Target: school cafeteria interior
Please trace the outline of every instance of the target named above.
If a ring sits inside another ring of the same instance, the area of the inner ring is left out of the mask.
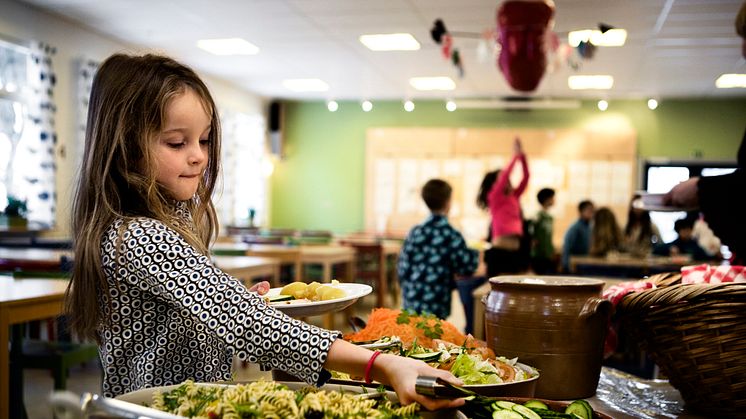
[[[220,132],[220,143],[203,140],[220,166],[211,195],[191,199],[195,208],[211,198],[216,220],[208,246],[196,249],[213,276],[229,278],[234,287],[265,293],[261,304],[321,328],[342,331],[340,338],[364,347],[392,351],[452,371],[478,348],[491,353],[491,373],[472,373],[466,387],[484,396],[540,400],[544,408],[571,414],[581,398],[592,418],[735,417],[745,412],[746,268],[744,181],[746,101],[746,6],[742,0],[247,0],[187,1],[0,0],[0,418],[90,417],[96,408],[115,414],[105,397],[97,404],[83,399],[122,387],[133,402],[133,391],[201,376],[111,384],[119,361],[106,325],[98,331],[106,342],[82,338],[70,328],[65,301],[95,268],[79,268],[91,260],[90,231],[75,231],[97,223],[80,215],[87,202],[109,206],[107,185],[125,182],[119,173],[90,176],[97,162],[95,134],[132,116],[101,118],[107,59],[114,54],[161,54],[193,69],[214,100],[212,133]],[[231,381],[299,381],[290,373],[235,357],[230,341],[224,349],[232,358]],[[133,115],[142,107],[168,123],[172,102],[156,106],[121,96]],[[189,320],[206,339],[224,339],[210,323],[195,314]],[[332,372],[336,385],[360,386],[362,378]],[[135,147],[139,133],[131,124],[120,147]],[[148,152],[130,170],[147,172]],[[113,314],[99,290],[99,313]],[[157,218],[161,208],[127,215]],[[99,285],[116,281],[113,270],[99,277]],[[144,72],[131,77],[129,85],[146,84]],[[461,410],[456,417],[482,417],[472,411]],[[183,274],[195,289],[208,286]],[[187,336],[174,329],[170,334],[178,343]],[[498,373],[505,364],[511,368],[509,380]],[[172,413],[203,418],[186,408]],[[168,190],[158,177],[151,189]],[[185,226],[196,235],[202,226]]]

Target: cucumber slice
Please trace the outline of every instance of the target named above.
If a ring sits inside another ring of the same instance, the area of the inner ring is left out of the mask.
[[[578,416],[581,419],[592,419],[593,415],[589,405],[586,401],[582,400],[576,400],[569,405],[565,410],[565,413]]]
[[[522,415],[524,418],[529,419],[543,419],[539,415],[530,409],[524,406],[517,404],[513,406],[512,410]]]
[[[511,410],[499,410],[493,412],[492,417],[494,419],[524,419],[523,416],[518,413]]]
[[[271,303],[286,301],[293,300],[295,299],[295,297],[291,295],[276,295],[268,297],[268,302]]]
[[[498,407],[502,409],[513,410],[514,406],[515,406],[518,404],[507,401],[496,401],[494,404],[498,406]]]
[[[524,406],[528,408],[533,408],[544,409],[549,410],[548,406],[544,403],[538,400],[530,400],[526,402],[525,401]]]
[[[409,357],[427,362],[432,362],[436,361],[440,358],[441,354],[440,352],[426,352],[428,353],[413,354],[409,355]]]
[[[533,408],[529,408],[533,411],[538,414],[541,418],[552,419],[573,419],[573,416],[570,414],[562,413],[547,409]]]

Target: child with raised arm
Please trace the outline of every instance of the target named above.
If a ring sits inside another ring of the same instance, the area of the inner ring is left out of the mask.
[[[83,162],[75,194],[72,226],[75,262],[64,306],[74,332],[81,337],[98,341],[103,371],[103,394],[110,397],[142,388],[176,384],[188,379],[207,382],[231,379],[232,356],[290,373],[311,384],[322,385],[330,376],[328,369],[343,371],[393,386],[403,404],[417,401],[430,409],[455,406],[464,402],[429,399],[414,393],[417,375],[435,375],[457,384],[461,380],[413,359],[372,352],[341,340],[339,332],[325,330],[291,318],[270,307],[256,291],[266,292],[268,283],[250,289],[212,265],[208,248],[218,226],[211,197],[219,171],[220,131],[217,108],[205,84],[191,69],[169,58],[153,55],[134,56],[115,54],[103,62],[95,76],[90,101]]]
[[[491,220],[488,240],[493,246],[484,253],[485,262],[487,266],[487,275],[492,276],[504,273],[515,273],[521,271],[524,267],[522,262],[523,256],[520,252],[523,235],[523,220],[519,199],[526,189],[530,175],[526,157],[520,139],[516,138],[514,144],[514,154],[508,166],[503,169],[488,173],[483,180],[477,200],[477,204],[480,208],[489,209]],[[510,182],[510,175],[517,162],[521,163],[523,176],[518,186],[514,189]]]

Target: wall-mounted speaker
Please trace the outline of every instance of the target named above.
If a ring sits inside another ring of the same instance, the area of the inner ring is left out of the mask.
[[[284,120],[283,103],[280,101],[274,100],[269,103],[268,118],[269,144],[271,153],[279,158],[283,158],[283,151],[284,135],[283,130]]]

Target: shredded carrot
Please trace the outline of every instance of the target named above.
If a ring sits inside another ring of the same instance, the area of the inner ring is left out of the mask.
[[[409,324],[397,324],[397,318],[402,310],[382,308],[374,308],[370,315],[366,327],[358,332],[345,335],[344,338],[349,341],[357,341],[376,340],[386,336],[398,336],[408,348],[416,338],[418,345],[437,350],[437,345],[431,338],[427,337],[422,329],[416,327],[417,323],[424,319],[419,316],[409,316]],[[459,332],[453,324],[444,320],[440,320],[443,332],[440,339],[462,347],[466,342],[467,347],[483,346],[470,335],[467,343],[467,336]],[[429,328],[433,326],[437,320],[431,319],[425,319]]]

